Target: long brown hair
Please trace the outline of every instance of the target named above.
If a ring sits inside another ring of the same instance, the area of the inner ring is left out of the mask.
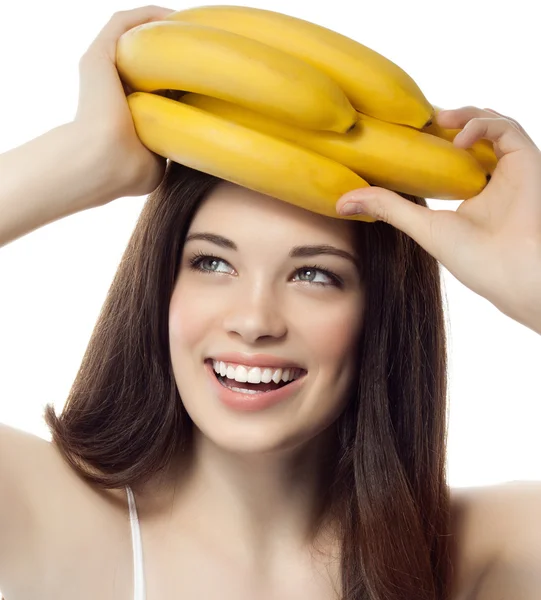
[[[446,479],[447,351],[439,267],[437,261],[409,237],[387,223],[356,223],[360,256],[364,258],[363,277],[366,288],[364,323],[359,339],[357,381],[352,382],[352,394],[345,409],[334,425],[338,440],[331,488],[338,522],[343,600],[447,600],[450,596],[451,579],[450,500]],[[54,442],[68,463],[90,482],[108,489],[139,485],[169,466],[176,455],[190,447],[193,424],[178,394],[170,360],[168,329],[168,308],[178,271],[184,240],[201,200],[221,179],[170,161],[160,186],[148,197],[114,278],[64,408],[58,418],[52,405],[46,405],[44,416]],[[424,198],[401,194],[410,201],[426,206]]]

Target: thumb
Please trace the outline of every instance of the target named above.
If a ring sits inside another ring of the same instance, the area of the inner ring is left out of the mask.
[[[337,201],[336,210],[340,215],[349,216],[356,214],[365,214],[391,225],[402,231],[415,240],[429,252],[434,251],[433,244],[433,222],[436,212],[426,207],[418,205],[388,189],[371,186],[346,193]]]

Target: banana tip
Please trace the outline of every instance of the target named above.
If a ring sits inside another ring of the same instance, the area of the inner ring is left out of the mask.
[[[357,125],[357,121],[355,121],[355,122],[351,124],[351,126],[347,129],[345,133],[348,133],[352,131]]]

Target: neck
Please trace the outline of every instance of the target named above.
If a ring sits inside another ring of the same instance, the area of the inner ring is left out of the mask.
[[[299,551],[310,550],[319,545],[328,533],[331,481],[337,444],[334,427],[330,427],[302,447],[255,454],[231,452],[218,446],[195,429],[191,451],[179,461],[161,496],[165,502],[168,516],[183,535],[189,534],[205,541],[255,568],[268,568],[274,562],[283,561],[285,555],[299,555]],[[156,487],[148,492],[155,498]]]

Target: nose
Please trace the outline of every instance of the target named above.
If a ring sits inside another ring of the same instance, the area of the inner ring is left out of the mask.
[[[285,336],[287,329],[287,322],[283,312],[283,303],[273,295],[268,286],[251,284],[239,287],[234,297],[228,297],[229,306],[223,324],[225,329],[228,333],[240,335],[246,343],[253,343],[262,338],[269,338],[276,339]]]

